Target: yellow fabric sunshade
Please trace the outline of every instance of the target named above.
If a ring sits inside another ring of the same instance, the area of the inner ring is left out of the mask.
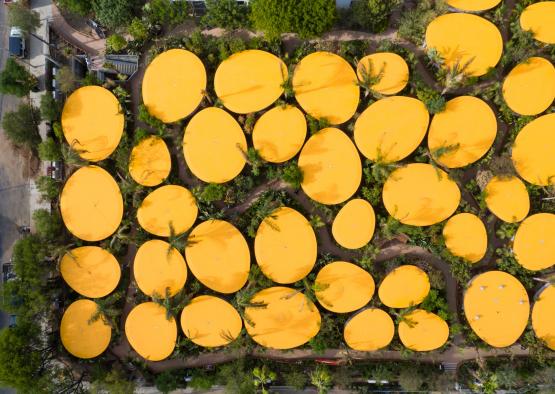
[[[542,2],[538,2],[530,5],[521,13],[520,20],[521,28],[526,31],[532,31],[536,40],[549,44],[555,44],[555,2],[551,1],[544,1]]]
[[[511,223],[522,221],[528,214],[530,207],[530,201],[528,192],[524,183],[518,177],[500,177],[494,176],[487,184],[485,190],[485,201],[488,208],[492,213],[500,219],[506,222]]]
[[[400,340],[406,348],[416,351],[429,351],[437,349],[444,345],[447,341],[449,336],[449,326],[442,318],[435,314],[422,309],[417,309],[404,315],[403,319],[399,324],[398,330]]]
[[[471,263],[475,263],[481,260],[484,256],[487,249],[488,241],[486,229],[481,219],[474,214],[466,213],[462,213],[453,216],[447,221],[443,229],[443,235],[447,249],[455,256],[461,257]]]
[[[267,348],[280,349],[291,349],[302,345],[314,337],[320,331],[321,317],[317,308],[302,292],[286,287],[273,287],[262,290],[253,296],[250,303],[260,303],[266,307],[245,307],[245,328],[254,341]]]
[[[60,272],[63,278],[73,290],[86,297],[93,298],[100,298],[105,296],[112,292],[118,284],[120,279],[121,273],[120,265],[114,256],[106,250],[96,246],[83,246],[71,250],[62,257],[60,263]]]
[[[242,327],[242,320],[239,314],[231,304],[221,298],[207,295],[204,295],[193,298],[184,308],[181,315],[181,326],[184,333],[193,343],[207,348],[225,346],[234,340],[240,335]]]
[[[383,188],[383,203],[389,214],[402,223],[417,226],[427,226],[441,222],[453,214],[459,205],[460,197],[460,192],[456,183],[450,180],[445,172],[429,164],[419,163],[413,163],[392,172],[386,181]]]
[[[343,123],[350,119],[354,114],[358,106],[360,95],[356,74],[350,64],[344,59],[337,55],[327,52],[315,52],[304,57],[296,66],[293,77],[293,87],[297,101],[306,112],[315,118],[320,119],[325,118],[330,124],[335,125]]]
[[[375,162],[389,163],[398,161],[403,159],[412,153],[422,141],[427,131],[429,120],[429,115],[424,103],[417,99],[403,96],[394,96],[379,100],[370,105],[356,120],[354,128],[354,139],[358,148],[364,156]]]
[[[337,204],[347,200],[355,193],[360,184],[362,173],[361,160],[356,148],[348,136],[337,128],[325,128],[310,137],[300,153],[298,164],[303,174],[302,189],[310,198],[323,204]]]
[[[429,24],[426,31],[426,45],[428,50],[435,49],[444,60],[444,67],[452,69],[458,65],[459,69],[468,65],[463,71],[467,74],[473,76],[480,76],[486,74],[490,68],[495,67],[501,58],[503,47],[502,37],[497,27],[486,19],[472,14],[460,13],[449,13],[438,17]]]
[[[185,233],[194,223],[196,219],[198,211],[195,198],[189,190],[181,186],[173,185],[166,185],[160,187],[148,194],[137,211],[137,218],[141,227],[150,233],[162,237],[170,237],[172,227],[175,235]]]
[[[254,147],[262,158],[268,162],[277,163],[282,163],[294,157],[300,150],[306,138],[307,124],[304,114],[296,107],[288,105],[284,107],[276,107],[263,114],[256,123],[253,130],[252,137]]]
[[[491,147],[496,137],[497,131],[497,123],[495,114],[488,104],[479,98],[468,96],[459,96],[447,102],[445,110],[437,114],[433,117],[428,135],[428,147],[435,161],[448,168],[459,168],[473,163],[486,154]]]
[[[544,341],[547,346],[552,350],[555,350],[555,285],[551,285],[547,284],[544,288],[541,289],[536,297],[532,310],[532,326],[537,337]]]
[[[347,345],[354,350],[363,351],[375,351],[383,348],[389,345],[393,338],[395,331],[393,320],[387,313],[380,309],[374,308],[368,308],[357,313],[350,318],[345,325],[344,332],[344,338]]]
[[[312,269],[316,261],[317,253],[317,241],[313,228],[305,217],[293,208],[282,207],[275,210],[261,222],[256,234],[254,244],[256,260],[262,271],[266,276],[275,282],[284,284],[293,283],[305,277]]]
[[[173,316],[167,319],[167,312],[164,307],[153,302],[145,302],[134,307],[129,314],[125,322],[125,333],[128,340],[133,349],[142,357],[150,361],[159,361],[164,359],[171,355],[175,347],[177,336],[177,327],[176,322]]]
[[[259,50],[246,50],[232,55],[219,65],[214,76],[214,90],[226,108],[236,113],[245,114],[260,111],[272,104],[283,94],[283,84],[287,77],[288,72],[286,66],[281,59],[268,52]]]
[[[248,279],[250,268],[250,251],[245,239],[238,229],[228,222],[221,220],[208,220],[195,227],[190,233],[185,251],[186,258],[190,269],[194,276],[203,284],[209,288],[221,293],[232,293],[241,289]]]
[[[103,169],[97,166],[85,166],[74,172],[66,182],[60,196],[60,211],[66,227],[75,236],[86,241],[93,242],[102,240],[113,234],[121,222],[123,215],[123,199],[118,185],[111,175]]]
[[[357,198],[349,201],[343,206],[334,219],[332,226],[332,234],[337,243],[343,247],[349,249],[358,249],[369,243],[373,235],[375,228],[375,215],[374,210],[370,203],[365,200]]]
[[[549,268],[555,264],[555,214],[547,213],[540,213],[529,216],[521,223],[517,231],[514,239],[513,248],[514,254],[517,260],[524,268],[534,271],[541,270]]]
[[[499,4],[502,0],[447,0],[446,3],[450,6],[459,9],[459,10],[475,12],[476,11],[484,11],[493,8]]]
[[[96,86],[85,86],[74,91],[65,102],[61,117],[61,122],[65,138],[68,143],[83,159],[95,162],[109,157],[119,144],[124,128],[124,117],[120,103],[110,91],[102,87]]]
[[[160,137],[152,136],[142,140],[132,150],[129,162],[129,173],[134,180],[141,185],[146,186],[156,186],[163,182],[169,175],[171,168],[171,159],[169,151],[165,142]]]
[[[224,183],[236,177],[242,170],[246,162],[245,155],[247,151],[247,143],[242,129],[235,119],[223,109],[211,107],[198,112],[190,121],[186,127],[183,142],[183,148],[185,160],[192,173],[204,182],[217,183]]]
[[[489,271],[472,278],[464,294],[464,309],[467,320],[474,331],[483,341],[492,346],[500,348],[509,346],[516,342],[523,332],[527,325],[530,307],[527,293],[524,287],[516,278],[509,274],[501,271]]]
[[[77,358],[88,359],[96,357],[103,353],[109,345],[111,338],[111,327],[103,320],[103,316],[94,322],[90,322],[91,318],[96,314],[98,307],[96,303],[90,300],[81,299],[74,302],[66,309],[62,318],[60,326],[60,335],[62,343],[66,350]]]
[[[207,79],[205,68],[202,62],[194,53],[181,49],[171,49],[160,54],[147,66],[142,84],[142,94],[144,103],[150,114],[167,123],[175,122],[191,114],[198,106],[202,100],[206,89]]]
[[[379,80],[376,84],[369,86],[372,90],[384,95],[390,95],[395,94],[404,89],[408,82],[409,78],[409,69],[407,63],[402,57],[395,53],[387,52],[381,52],[365,56],[357,63],[357,77],[361,83],[365,83],[365,79],[369,77],[376,77],[382,74]]]
[[[379,287],[378,294],[380,299],[383,304],[391,308],[405,308],[420,304],[428,294],[430,289],[430,284],[428,276],[423,270],[416,266],[412,265],[404,265],[396,268],[389,273],[383,280]]]

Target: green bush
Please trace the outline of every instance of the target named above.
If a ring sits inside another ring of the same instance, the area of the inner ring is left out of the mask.
[[[83,16],[86,16],[91,13],[92,9],[92,5],[90,0],[56,0],[58,7]]]
[[[110,29],[115,30],[115,29],[127,26],[134,16],[135,7],[137,6],[137,0],[93,0],[92,5],[94,11],[99,22]]]
[[[202,191],[198,196],[199,200],[205,202],[210,203],[215,201],[219,201],[224,199],[226,191],[226,186],[220,184],[210,183],[204,187]]]
[[[155,385],[158,390],[165,394],[177,389],[178,387],[178,381],[176,376],[170,372],[165,371],[155,377]]]
[[[299,189],[303,180],[303,174],[301,168],[295,163],[291,163],[283,168],[282,177],[281,175],[282,180],[289,184],[289,185],[295,189]]]
[[[188,18],[189,12],[189,7],[188,2],[184,1],[156,0],[148,1],[143,8],[144,14],[150,23],[157,24],[165,26],[169,25],[170,26],[184,22]]]
[[[432,89],[423,87],[417,90],[417,96],[426,106],[428,110],[431,114],[435,114],[444,111],[446,106],[446,101],[444,97],[438,92]]]
[[[108,51],[111,52],[119,52],[126,48],[127,47],[127,43],[126,39],[122,36],[118,34],[111,34],[106,40],[106,46]]]
[[[391,15],[392,10],[401,3],[397,0],[354,0],[351,4],[350,20],[354,26],[376,33],[382,32],[387,29],[390,15]]]
[[[248,15],[249,7],[238,4],[236,0],[206,0],[207,12],[200,22],[205,26],[210,27],[220,27],[229,30],[248,27],[249,23]]]
[[[38,190],[41,194],[44,199],[49,200],[53,200],[57,198],[59,194],[60,190],[61,183],[51,177],[47,176],[40,176],[36,181],[36,185]]]
[[[147,39],[149,35],[148,27],[145,24],[140,18],[133,18],[128,28],[128,32],[133,36],[134,40],[141,41],[143,41]]]

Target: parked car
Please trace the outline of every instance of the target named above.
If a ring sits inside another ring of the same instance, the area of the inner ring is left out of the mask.
[[[95,21],[91,19],[88,19],[87,21],[87,25],[89,25],[96,33],[101,39],[105,39],[106,37],[105,29],[101,26]]]
[[[19,27],[13,26],[10,31],[9,42],[9,51],[10,55],[17,57],[22,58],[26,57],[26,39],[22,31]]]

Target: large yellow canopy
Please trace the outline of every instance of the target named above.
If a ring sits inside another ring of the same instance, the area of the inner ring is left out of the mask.
[[[358,249],[369,243],[373,235],[375,227],[375,215],[374,210],[370,203],[365,200],[359,198],[348,201],[340,210],[333,221],[332,228],[332,234],[337,243],[343,247],[349,249]]]
[[[376,77],[380,76],[379,81],[369,87],[374,91],[384,95],[390,95],[395,94],[404,89],[408,82],[409,78],[409,69],[407,63],[402,57],[395,53],[387,52],[381,52],[365,56],[358,62],[357,69],[357,76],[360,82],[364,83],[366,78],[371,77]]]
[[[357,313],[350,318],[345,325],[344,332],[344,337],[345,341],[350,348],[361,351],[375,351],[383,348],[389,345],[394,336],[395,330],[394,324],[392,319],[387,313],[380,309],[374,308],[368,308]]]
[[[447,341],[449,336],[449,326],[442,318],[435,314],[422,309],[417,309],[404,315],[402,320],[399,324],[398,330],[400,339],[404,346],[415,351],[429,351],[437,349],[444,345]]]
[[[536,40],[549,44],[555,44],[555,2],[551,1],[542,1],[529,5],[522,13],[520,19],[520,24],[523,30],[528,31],[532,31]]]
[[[412,265],[404,265],[398,267],[393,270],[384,278],[379,287],[378,294],[380,299],[383,304],[391,308],[405,308],[420,304],[428,294],[430,289],[430,284],[428,276],[423,270],[416,266]]]
[[[466,213],[462,213],[453,216],[447,221],[443,229],[443,235],[447,249],[455,256],[461,257],[471,263],[475,263],[481,260],[484,256],[487,249],[488,241],[486,229],[481,219],[474,214]]]
[[[484,11],[493,8],[499,4],[502,0],[446,0],[447,4],[451,6],[460,10],[467,11]]]
[[[171,168],[171,159],[169,151],[165,142],[160,137],[152,136],[144,139],[137,144],[132,150],[129,162],[129,173],[134,180],[141,185],[146,186],[156,186],[163,182],[169,175]]]
[[[524,183],[518,177],[500,177],[494,176],[487,184],[485,190],[485,201],[488,208],[495,216],[506,222],[512,223],[522,221],[528,214],[530,207],[530,201],[528,192]]]
[[[532,326],[537,337],[544,341],[551,350],[555,350],[555,285],[548,284],[541,289],[536,297],[532,310]]]
[[[549,268],[555,264],[555,214],[547,213],[540,213],[529,216],[521,223],[514,238],[513,249],[517,261],[525,268],[534,271],[545,269]]]

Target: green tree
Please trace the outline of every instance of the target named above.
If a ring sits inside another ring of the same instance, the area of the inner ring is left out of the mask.
[[[40,121],[40,110],[28,104],[21,104],[16,111],[5,113],[2,122],[3,128],[7,136],[16,146],[30,148],[28,149],[36,150],[41,140],[38,128],[38,125]]]
[[[428,110],[431,114],[435,114],[444,111],[446,106],[446,101],[444,97],[438,92],[430,88],[422,87],[417,90],[417,95],[418,99],[422,101],[426,106]]]
[[[140,18],[133,18],[128,28],[128,32],[133,36],[134,40],[141,41],[143,41],[147,39],[149,35],[148,27],[145,24]]]
[[[326,367],[319,364],[310,374],[310,380],[311,384],[317,388],[319,394],[324,394],[328,392],[331,388],[333,384],[331,375]]]
[[[261,389],[262,394],[268,394],[269,392],[265,386],[273,381],[277,378],[277,374],[269,369],[265,364],[261,367],[255,367],[253,370],[254,386]]]
[[[203,188],[202,192],[200,192],[198,196],[199,200],[205,202],[209,203],[211,202],[223,200],[225,196],[226,190],[226,185],[220,184],[210,183]]]
[[[62,152],[59,144],[53,137],[48,137],[38,145],[38,152],[39,158],[43,161],[56,161],[62,159]]]
[[[176,376],[170,372],[166,371],[156,376],[155,381],[155,385],[158,390],[165,394],[177,389],[178,387],[178,380]]]
[[[246,27],[249,25],[248,15],[249,10],[247,6],[238,4],[237,0],[207,0],[206,2],[207,12],[200,22],[204,25],[211,27],[219,27],[230,30]]]
[[[424,42],[424,36],[426,28],[430,22],[438,16],[448,11],[448,8],[444,0],[419,0],[415,8],[404,12],[399,23],[398,32],[399,36],[420,45]]]
[[[71,92],[76,86],[78,82],[77,78],[69,66],[62,66],[58,71],[55,78],[61,91],[66,94]]]
[[[4,69],[0,74],[0,93],[14,95],[20,97],[27,95],[37,84],[37,79],[13,58],[8,58]]]
[[[399,374],[398,378],[398,382],[402,389],[406,391],[418,391],[426,380],[424,378],[417,367],[407,366],[402,368]]]
[[[165,26],[169,25],[170,26],[184,22],[188,18],[189,12],[189,6],[188,2],[184,1],[156,0],[148,1],[143,8],[144,14],[150,23]]]
[[[52,240],[59,236],[61,232],[62,228],[62,221],[59,213],[56,211],[52,213],[45,209],[39,209],[33,212],[33,220],[35,224],[36,231],[39,236],[47,240]]]
[[[53,200],[57,198],[59,194],[60,190],[60,182],[48,176],[40,176],[36,181],[36,185],[38,190],[41,194],[44,199],[49,200]]]
[[[36,12],[29,9],[29,7],[25,5],[21,1],[16,3],[11,4],[8,9],[8,17],[10,25],[18,27],[25,33],[30,33],[41,25],[40,19],[40,15]]]
[[[137,0],[93,0],[92,6],[97,18],[101,24],[111,29],[115,30],[115,29],[127,26],[134,16],[134,10],[137,4]]]
[[[46,92],[45,94],[41,96],[40,107],[41,114],[43,119],[51,122],[55,121],[60,117],[61,106],[59,102],[55,100],[53,96],[50,92]]]
[[[355,25],[363,29],[376,33],[383,32],[388,26],[389,18],[392,11],[395,7],[399,5],[399,1],[395,0],[356,0],[351,3],[351,8],[352,12],[350,18]]]
[[[124,373],[116,369],[112,369],[111,371],[93,380],[91,384],[90,391],[91,394],[99,394],[103,393],[118,394],[133,394],[135,391],[135,383],[127,379]]]
[[[290,386],[298,390],[304,390],[308,382],[306,374],[302,372],[298,371],[291,371],[283,374],[283,378],[285,385]]]
[[[119,52],[123,50],[127,46],[127,42],[125,38],[122,36],[118,34],[111,34],[106,40],[106,46],[108,51],[111,52]]]
[[[59,7],[82,16],[86,16],[90,14],[92,10],[92,5],[90,0],[57,0],[56,2]]]
[[[281,179],[295,189],[299,189],[303,180],[303,173],[301,168],[295,163],[290,163],[283,168]]]

